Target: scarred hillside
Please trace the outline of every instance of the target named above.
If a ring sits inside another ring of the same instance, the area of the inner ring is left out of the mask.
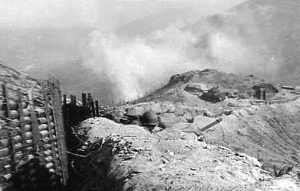
[[[236,91],[242,94],[251,89],[254,85],[265,81],[259,78],[252,75],[245,76],[241,76],[230,73],[223,72],[215,69],[208,69],[200,71],[201,70],[192,71],[181,74],[177,74],[171,77],[169,81],[166,85],[150,94],[136,101],[136,102],[157,101],[187,102],[187,105],[189,101],[194,99],[185,92],[190,92],[189,89],[197,93],[203,93],[211,88],[216,87],[223,91]]]
[[[300,152],[300,131],[298,127],[300,123],[300,94],[297,87],[289,87],[283,88],[267,83],[263,80],[253,76],[240,76],[215,70],[206,70],[202,71],[193,71],[172,76],[167,84],[160,89],[132,103],[111,109],[106,115],[112,120],[129,125],[118,124],[103,118],[90,119],[84,122],[77,130],[78,134],[85,135],[92,143],[90,147],[94,148],[93,144],[97,143],[100,149],[95,151],[92,159],[98,162],[93,162],[101,171],[87,183],[86,187],[96,184],[99,177],[105,177],[104,181],[112,182],[116,187],[104,187],[105,190],[227,190],[286,190],[297,191],[300,187],[296,176],[300,174],[299,168]],[[151,133],[143,127],[129,124],[139,124],[140,117],[144,112],[150,110],[155,112],[160,118],[161,129]],[[83,173],[89,173],[92,168],[88,167]],[[217,100],[211,99],[219,96],[223,99]],[[203,95],[209,96],[204,99]]]
[[[260,190],[279,191],[283,189],[294,191],[300,188],[298,185],[294,175],[282,178],[273,179],[270,175],[270,173],[261,169],[261,164],[254,158],[241,153],[234,152],[225,147],[209,145],[203,142],[199,142],[196,135],[183,129],[188,126],[183,124],[179,125],[172,129],[165,130],[156,134],[152,134],[141,126],[131,125],[124,126],[103,118],[88,119],[78,128],[79,132],[86,131],[92,144],[87,149],[90,153],[87,158],[76,158],[74,164],[81,163],[81,167],[75,166],[75,169],[82,169],[79,174],[85,178],[81,185],[83,190],[89,190],[92,188],[99,190],[149,191],[154,190],[170,190],[174,191],[199,190],[207,190],[211,191],[218,190]]]

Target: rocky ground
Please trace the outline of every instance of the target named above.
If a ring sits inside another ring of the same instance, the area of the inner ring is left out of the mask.
[[[82,152],[85,157],[79,156],[74,158],[74,170],[84,178],[84,184],[80,186],[83,190],[209,190],[300,190],[299,177],[300,179],[299,165],[300,151],[299,146],[300,101],[298,88],[285,89],[277,86],[279,92],[275,96],[265,101],[254,98],[251,94],[251,86],[265,81],[253,76],[243,77],[212,70],[190,72],[172,77],[167,85],[153,93],[132,103],[111,109],[109,115],[112,120],[101,118],[88,119],[75,129],[79,136],[84,135],[84,141],[89,140]],[[139,116],[150,109],[160,116],[165,129],[152,133],[143,127],[136,125],[126,125],[114,122],[122,122],[126,117],[126,123],[131,122],[138,124]],[[212,102],[201,99],[201,95],[209,89],[216,87],[227,94],[227,98],[219,102]]]
[[[74,161],[83,165],[81,173],[82,177],[86,177],[81,190],[124,190],[183,190],[273,190],[298,190],[300,185],[297,179],[296,171],[291,172],[283,177],[273,178],[270,173],[261,168],[262,164],[255,158],[242,153],[233,151],[225,147],[208,144],[202,141],[198,141],[198,137],[194,133],[186,132],[188,124],[178,124],[172,129],[168,129],[154,134],[140,126],[132,125],[121,125],[104,118],[87,119],[80,128],[80,131],[86,131],[90,141],[98,146],[94,148],[90,157],[82,159],[80,156]],[[80,168],[75,165],[75,169]]]

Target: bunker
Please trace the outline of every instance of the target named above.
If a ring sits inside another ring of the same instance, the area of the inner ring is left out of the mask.
[[[275,86],[269,83],[262,83],[258,84],[254,86],[253,87],[254,93],[254,97],[256,97],[258,99],[264,100],[268,100],[276,95],[279,91]]]

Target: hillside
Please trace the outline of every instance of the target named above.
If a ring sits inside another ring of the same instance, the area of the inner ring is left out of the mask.
[[[142,114],[143,111],[152,110],[159,114],[162,120],[170,127],[179,122],[187,123],[193,121],[191,128],[201,128],[219,118],[224,120],[207,131],[206,130],[205,136],[208,142],[228,147],[234,150],[244,152],[252,156],[257,157],[265,164],[266,169],[270,170],[274,166],[297,165],[300,157],[299,141],[298,137],[300,133],[298,126],[300,118],[300,109],[299,100],[300,92],[296,90],[286,90],[276,86],[279,91],[275,96],[270,98],[265,102],[254,97],[251,91],[254,86],[265,81],[252,75],[248,76],[240,76],[215,70],[205,70],[201,71],[193,71],[172,76],[167,85],[143,98],[139,99],[136,105],[124,106],[130,108],[134,108]],[[216,87],[223,92],[236,92],[235,96],[230,95],[225,100],[218,102],[212,102],[202,99],[201,95],[210,89]]]
[[[105,181],[112,181],[116,185],[115,190],[184,190],[188,189],[193,190],[205,189],[210,190],[284,190],[295,191],[299,189],[299,181],[296,176],[300,174],[299,168],[300,152],[300,131],[298,127],[300,123],[300,96],[299,87],[293,87],[281,88],[281,86],[262,86],[263,88],[274,87],[277,91],[262,101],[253,94],[253,88],[260,84],[267,84],[266,81],[252,75],[244,76],[209,69],[201,71],[192,71],[172,76],[166,85],[150,94],[132,103],[113,108],[108,112],[111,119],[117,122],[127,124],[118,124],[107,119],[100,118],[90,119],[82,123],[77,132],[82,135],[86,135],[92,143],[101,141],[105,149],[94,156],[106,155],[110,153],[108,158],[102,157],[101,161],[111,161],[106,163],[99,163],[98,169],[107,169],[100,172],[99,176],[106,177]],[[135,125],[143,113],[150,110],[155,112],[160,118],[161,129],[157,129],[152,133],[140,126]],[[203,99],[202,95],[217,87],[220,92],[227,92],[225,99],[215,102]],[[100,177],[96,176],[88,183],[87,187],[92,185]],[[113,189],[107,185],[106,189]]]
[[[299,140],[300,132],[299,126],[300,122],[300,100],[298,96],[297,100],[292,100],[285,103],[276,103],[268,105],[252,105],[241,109],[237,109],[233,111],[232,115],[222,117],[224,121],[207,131],[204,136],[206,137],[208,142],[215,144],[222,145],[237,151],[246,153],[257,158],[259,160],[263,162],[265,169],[272,169],[274,165],[278,168],[282,168],[284,166],[290,166],[299,165],[300,153],[300,138]],[[200,120],[199,124],[195,124],[202,126]]]
[[[93,188],[97,190],[110,190],[139,191],[162,190],[182,191],[191,190],[207,190],[211,191],[218,190],[241,190],[245,191],[256,190],[262,190],[275,191],[286,190],[295,191],[300,188],[295,178],[295,174],[279,178],[272,178],[268,172],[261,169],[261,164],[254,158],[241,153],[234,152],[227,148],[204,143],[197,140],[197,136],[191,133],[179,130],[169,129],[156,134],[152,134],[142,127],[133,125],[121,125],[104,118],[97,118],[84,121],[78,130],[79,132],[86,131],[91,143],[86,151],[89,157],[83,159],[77,156],[74,160],[74,164],[80,164],[80,166],[75,165],[74,168],[80,170],[80,174],[83,178],[79,187],[83,190],[89,190]]]
[[[236,90],[242,93],[252,88],[256,84],[263,82],[265,81],[259,78],[252,75],[245,76],[237,75],[216,70],[217,69],[207,69],[202,71],[198,70],[192,71],[181,74],[177,74],[171,77],[169,81],[166,85],[159,89],[142,98],[137,100],[136,102],[155,101],[165,101],[184,102],[188,102],[192,97],[186,93],[187,87],[198,89],[199,93],[214,87],[217,87],[223,91],[229,90],[230,91]],[[200,89],[203,88],[203,91]]]

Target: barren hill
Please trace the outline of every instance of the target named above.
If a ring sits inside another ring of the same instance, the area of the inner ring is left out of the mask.
[[[286,190],[297,191],[300,187],[296,176],[300,174],[299,167],[300,154],[299,143],[300,131],[298,127],[300,122],[300,93],[297,87],[279,87],[267,83],[263,80],[252,75],[246,76],[240,76],[215,70],[203,70],[174,75],[164,87],[134,102],[112,109],[112,119],[119,122],[126,116],[136,117],[136,119],[146,111],[152,110],[159,116],[165,128],[158,132],[151,133],[141,126],[133,125],[122,125],[103,118],[90,119],[84,122],[76,131],[80,134],[87,134],[93,148],[96,143],[101,145],[99,150],[95,152],[91,160],[95,160],[94,165],[101,171],[94,172],[99,175],[87,180],[85,187],[95,186],[101,184],[105,190],[243,190]],[[203,99],[202,94],[218,95],[226,92],[224,99],[214,101]],[[254,87],[260,87],[260,91],[275,91],[269,97],[265,95],[264,100],[256,96]],[[114,188],[97,181],[100,177],[104,177],[103,181],[113,182]],[[87,173],[96,167],[90,167],[82,173]],[[89,161],[85,160],[85,165],[89,165]]]
[[[181,102],[184,100],[188,100],[189,96],[185,96],[183,92],[189,92],[189,88],[194,90],[195,92],[202,93],[207,90],[211,88],[216,87],[224,91],[238,91],[242,93],[252,88],[256,84],[263,82],[265,81],[259,78],[252,75],[245,76],[237,75],[230,73],[223,72],[215,69],[207,69],[202,71],[198,70],[192,71],[181,74],[177,74],[171,77],[169,81],[166,85],[150,94],[142,98],[137,100],[136,102],[154,101],[170,101]]]
[[[167,124],[171,126],[179,122],[193,122],[189,127],[193,129],[202,128],[217,119],[222,117],[223,121],[206,131],[204,134],[208,142],[228,147],[234,150],[244,152],[252,156],[256,157],[265,164],[265,168],[271,171],[273,167],[279,168],[285,165],[290,166],[297,165],[300,157],[299,141],[298,137],[300,133],[298,126],[300,118],[300,109],[299,100],[300,92],[296,90],[288,90],[275,86],[279,92],[275,95],[267,100],[259,100],[252,91],[256,84],[267,83],[263,80],[252,75],[246,76],[240,76],[215,70],[205,70],[201,71],[193,71],[172,76],[166,86],[137,101],[142,103],[127,107],[132,108],[146,108],[138,111],[152,110],[156,111]],[[224,101],[213,102],[202,99],[202,95],[210,89],[218,87],[221,92],[228,92],[227,97]],[[232,92],[237,94],[232,96]],[[164,108],[174,108],[168,110]]]

